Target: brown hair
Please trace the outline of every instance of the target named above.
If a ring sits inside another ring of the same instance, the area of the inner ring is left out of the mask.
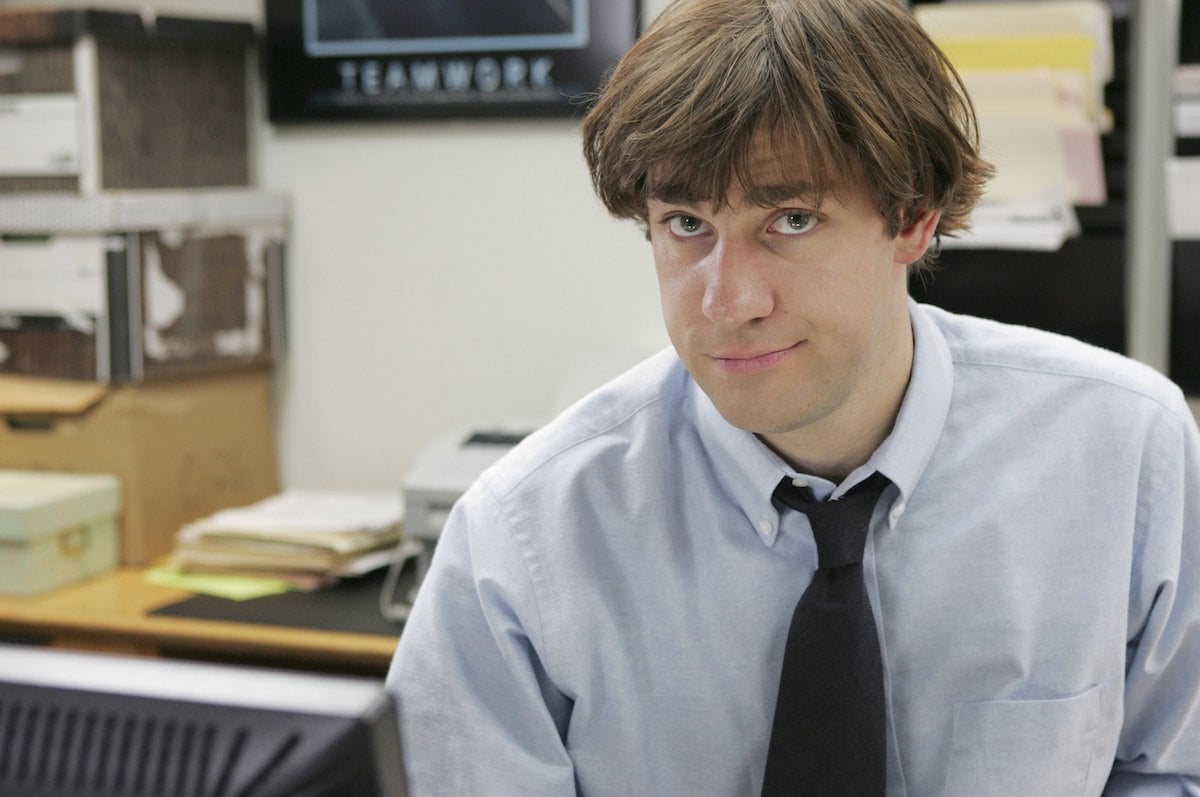
[[[612,214],[646,223],[646,200],[662,189],[723,205],[734,182],[750,186],[748,160],[756,134],[770,134],[778,152],[802,152],[811,170],[805,177],[821,190],[833,188],[839,176],[863,179],[892,236],[900,232],[908,219],[925,210],[942,210],[937,236],[961,233],[993,169],[979,157],[976,118],[963,84],[949,62],[897,0],[677,0],[667,7],[617,65],[583,124],[584,150],[597,194]]]

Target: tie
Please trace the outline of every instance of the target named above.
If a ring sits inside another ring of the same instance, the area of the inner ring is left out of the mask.
[[[796,606],[788,634],[762,793],[766,797],[812,795],[822,797],[884,795],[886,778],[885,713],[882,664],[874,618],[865,587],[862,564],[865,541],[874,506],[889,481],[878,472],[835,501],[815,502],[810,490],[785,479],[775,491],[775,498],[787,507],[808,515],[818,550],[818,569]]]

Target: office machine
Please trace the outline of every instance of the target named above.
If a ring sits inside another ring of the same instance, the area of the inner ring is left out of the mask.
[[[46,797],[83,797],[160,794],[336,797],[342,795],[402,797],[407,789],[394,699],[377,680],[164,659],[143,658],[0,644],[0,794]]]
[[[458,430],[437,439],[418,455],[403,484],[405,504],[405,530],[408,546],[399,548],[386,577],[380,602],[381,610],[385,617],[395,623],[406,620],[411,603],[428,568],[436,542],[454,504],[482,472],[499,459],[526,436],[528,432],[503,429],[485,430]],[[416,569],[414,585],[406,596],[397,596],[395,592],[402,570],[413,565]]]
[[[406,534],[411,538],[432,542],[436,541],[453,505],[479,475],[526,436],[526,432],[492,431],[458,431],[439,438],[421,452],[404,480]]]

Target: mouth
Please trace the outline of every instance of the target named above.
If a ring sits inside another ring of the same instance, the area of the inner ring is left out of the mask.
[[[736,352],[709,356],[713,363],[724,372],[732,374],[748,374],[768,370],[782,363],[804,344],[803,340],[785,348],[764,351]]]

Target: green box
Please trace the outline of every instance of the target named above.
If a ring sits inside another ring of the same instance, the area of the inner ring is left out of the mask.
[[[44,592],[115,568],[119,559],[121,492],[120,480],[114,475],[36,471],[0,470],[0,593],[30,595]]]

